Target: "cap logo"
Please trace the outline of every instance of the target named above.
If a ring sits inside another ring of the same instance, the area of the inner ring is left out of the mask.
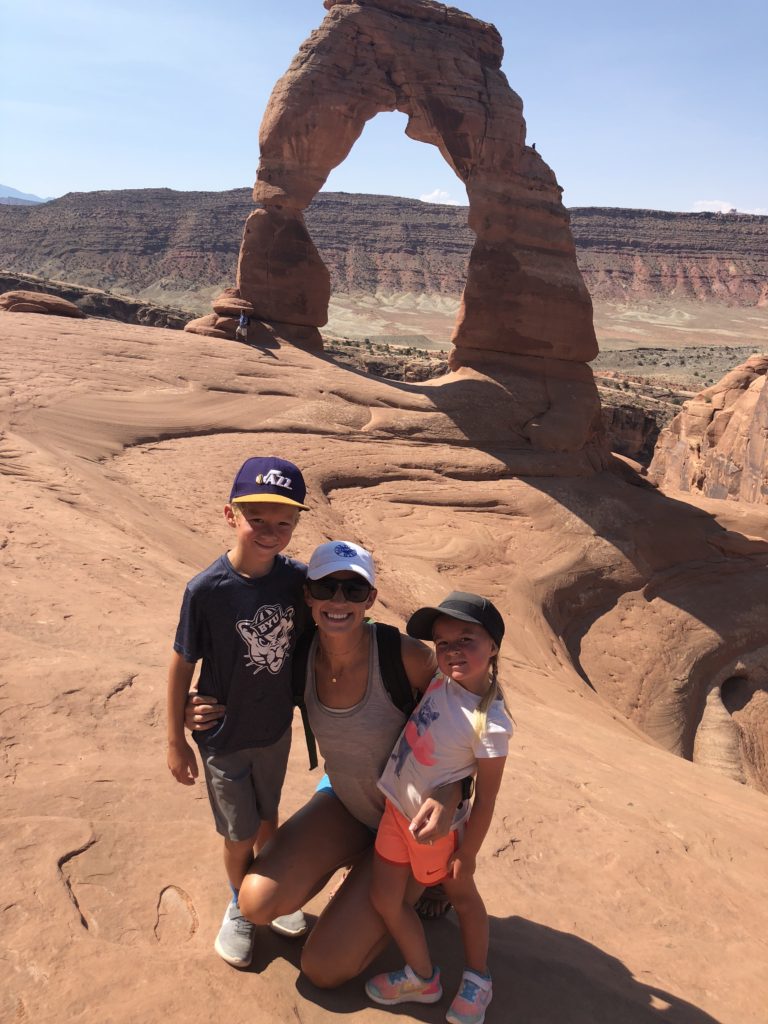
[[[356,552],[348,545],[342,543],[336,545],[334,548],[334,554],[340,557],[348,558],[352,558],[356,557]]]
[[[291,482],[289,478],[282,475],[277,469],[271,469],[265,474],[259,474],[256,478],[255,483],[259,485],[270,485],[284,488],[287,490],[292,490]]]

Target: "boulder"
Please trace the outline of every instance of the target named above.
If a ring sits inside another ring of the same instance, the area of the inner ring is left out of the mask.
[[[322,336],[316,327],[251,319],[247,330],[247,344],[259,347],[273,348],[288,343],[306,351],[323,352]],[[235,332],[239,322],[239,316],[223,316],[213,313],[191,321],[185,327],[186,331],[195,334],[235,341]]]
[[[10,312],[28,312],[79,318],[85,318],[85,314],[74,303],[53,294],[24,290],[6,291],[0,297],[0,308]]]

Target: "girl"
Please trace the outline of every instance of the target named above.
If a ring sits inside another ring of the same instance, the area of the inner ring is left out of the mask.
[[[410,618],[406,631],[413,637],[435,641],[438,670],[406,725],[378,784],[387,799],[376,841],[371,900],[407,961],[404,969],[375,976],[365,986],[370,999],[385,1006],[407,1001],[434,1003],[442,997],[439,968],[433,967],[422,925],[408,898],[412,879],[429,886],[440,879],[459,917],[466,963],[461,985],[445,1018],[452,1024],[481,1024],[493,993],[487,962],[489,935],[486,909],[474,881],[476,857],[490,825],[512,731],[497,679],[497,658],[504,631],[504,620],[490,601],[474,594],[453,592],[437,608],[422,608]],[[417,842],[413,820],[426,796],[437,787],[469,775],[476,774],[476,794],[470,815],[468,805],[460,805],[448,836],[425,845]]]

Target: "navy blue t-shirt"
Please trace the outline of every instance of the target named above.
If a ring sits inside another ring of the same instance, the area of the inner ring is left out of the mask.
[[[302,588],[306,575],[306,565],[278,554],[268,575],[250,580],[235,572],[226,553],[187,584],[173,649],[189,662],[203,661],[197,688],[201,694],[213,696],[227,707],[225,717],[210,730],[192,733],[201,748],[208,752],[226,753],[250,747],[268,746],[276,742],[291,724],[293,709],[291,682],[292,657],[297,637],[304,630],[307,614]]]

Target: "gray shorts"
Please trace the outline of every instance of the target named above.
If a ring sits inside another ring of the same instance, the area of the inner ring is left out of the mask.
[[[272,746],[243,749],[230,754],[201,753],[210,804],[218,833],[232,841],[241,841],[255,837],[263,821],[272,822],[277,819],[280,796],[286,772],[291,742],[291,731],[289,727],[283,736]]]

